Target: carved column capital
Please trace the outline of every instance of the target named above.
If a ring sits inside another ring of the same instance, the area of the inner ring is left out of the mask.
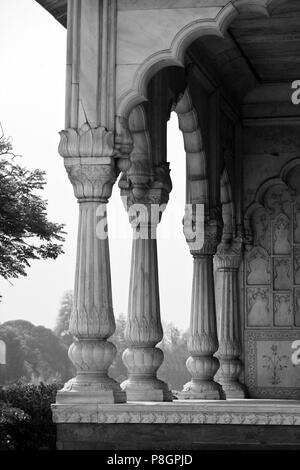
[[[169,195],[172,189],[172,184],[170,174],[169,163],[165,163],[159,166],[153,167],[150,160],[145,159],[132,159],[131,166],[123,175],[119,183],[122,195],[130,196],[131,203],[163,203],[168,201]]]
[[[111,195],[113,185],[116,180],[116,176],[115,167],[113,159],[98,157],[86,157],[88,158],[73,157],[73,158],[64,158],[64,164],[70,180],[73,186],[75,195],[79,201],[84,200],[92,200],[106,203]]]
[[[218,219],[213,219],[204,222],[203,226],[202,241],[200,235],[198,242],[195,239],[199,234],[194,227],[194,223],[192,220],[192,232],[194,232],[194,238],[188,238],[186,229],[184,230],[189,247],[191,253],[193,257],[205,256],[209,255],[213,256],[216,252],[221,239],[222,233],[222,222]]]
[[[60,134],[59,152],[61,156],[66,157],[111,157],[115,154],[114,145],[114,133],[101,126],[97,127],[92,127],[89,123],[85,122],[79,129],[73,128],[69,128],[61,131]]]
[[[222,270],[232,270],[236,271],[238,270],[242,260],[242,241],[238,239],[233,241],[232,243],[221,243],[218,247],[217,252],[215,256],[215,261],[217,269]]]

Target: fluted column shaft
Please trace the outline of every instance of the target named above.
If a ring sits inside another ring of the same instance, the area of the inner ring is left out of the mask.
[[[190,332],[188,340],[188,350],[190,355],[186,363],[188,370],[192,376],[191,381],[185,385],[181,394],[181,398],[188,399],[219,399],[221,390],[220,385],[213,380],[219,366],[219,360],[213,356],[218,348],[214,284],[213,265],[213,256],[216,250],[218,237],[220,232],[218,224],[211,223],[204,226],[204,242],[202,248],[197,250],[191,249],[194,260],[191,310],[190,321]]]
[[[115,180],[114,166],[112,161],[104,160],[104,165],[99,157],[91,159],[65,159],[65,165],[79,203],[79,220],[74,298],[74,304],[70,321],[70,330],[76,339],[69,349],[69,356],[77,371],[76,377],[67,382],[64,387],[57,395],[57,403],[118,403],[126,401],[126,394],[121,389],[119,384],[108,376],[108,370],[116,355],[116,347],[107,339],[115,332],[115,323],[112,304],[111,281],[109,251],[106,222],[106,204],[111,192],[112,186]]]
[[[236,247],[232,246],[226,249],[221,245],[216,256],[216,262],[220,285],[220,296],[217,315],[218,319],[218,330],[219,348],[216,354],[219,360],[220,364],[216,379],[222,386],[223,398],[245,398],[245,393],[244,388],[240,383],[238,379],[242,371],[242,364],[239,358],[242,352],[239,313],[238,272],[241,259],[241,246]]]
[[[122,383],[122,388],[126,391],[128,400],[149,401],[171,401],[172,397],[167,385],[156,377],[157,371],[163,361],[163,351],[155,346],[162,340],[163,333],[160,315],[160,308],[157,255],[156,226],[143,227],[144,233],[149,235],[145,238],[141,238],[133,225],[133,233],[131,268],[128,309],[128,318],[125,333],[125,338],[129,347],[123,352],[123,360],[128,372],[128,379]]]
[[[169,165],[165,160],[165,155],[158,153],[155,159],[152,154],[151,137],[148,130],[147,117],[144,106],[140,105],[133,109],[129,117],[128,125],[132,136],[133,148],[130,156],[131,164],[130,168],[124,172],[119,182],[123,202],[133,229],[133,237],[127,324],[125,334],[128,347],[123,354],[123,360],[128,372],[128,378],[121,385],[126,392],[128,400],[141,401],[172,401],[172,395],[168,388],[167,384],[157,378],[157,371],[163,361],[163,352],[155,346],[161,341],[163,334],[160,316],[160,309],[157,254],[156,229],[167,203],[172,186]],[[157,120],[154,127],[157,131],[166,124]],[[154,138],[160,139],[162,133],[158,131]],[[157,100],[162,99],[157,95]]]

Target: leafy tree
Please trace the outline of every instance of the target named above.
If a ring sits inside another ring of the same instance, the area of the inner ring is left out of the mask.
[[[6,361],[5,374],[1,380],[8,382],[13,382],[26,374],[25,361],[25,356],[24,352],[22,348],[22,344],[17,331],[13,327],[9,326],[3,327],[3,325],[0,325],[0,339],[4,341],[6,345]]]
[[[13,278],[26,275],[26,268],[30,265],[30,261],[36,259],[56,259],[58,255],[62,253],[63,231],[63,225],[50,222],[46,214],[47,202],[37,192],[43,189],[46,183],[44,177],[46,173],[38,169],[31,171],[17,164],[17,157],[12,152],[12,145],[9,139],[5,138],[0,125],[0,275],[6,279]]]
[[[65,291],[62,297],[59,312],[56,320],[56,324],[54,329],[54,333],[59,337],[60,337],[64,344],[69,347],[73,341],[73,337],[69,330],[69,322],[73,306],[73,290],[69,290]]]
[[[7,360],[12,366],[7,365],[8,372],[11,366],[14,372],[14,376],[9,378],[15,380],[22,377],[28,381],[36,380],[48,381],[51,379],[58,377],[65,381],[72,375],[70,362],[67,355],[67,351],[65,347],[56,335],[49,329],[42,326],[35,326],[29,322],[22,320],[10,321],[0,325],[0,339],[6,340],[9,334],[14,333],[14,345],[20,345],[18,349],[14,349],[13,344],[8,348],[7,355]],[[20,360],[24,364],[21,368]]]
[[[110,369],[110,375],[116,380],[120,382],[126,379],[127,375],[127,371],[125,366],[122,360],[122,355],[124,351],[127,347],[127,344],[124,336],[125,332],[126,322],[126,318],[124,314],[120,314],[116,319],[116,329],[114,335],[108,340],[114,343],[117,348],[117,354],[115,359]]]
[[[189,355],[187,347],[188,332],[182,332],[171,323],[162,325],[164,326],[164,339],[157,345],[164,351],[164,361],[158,372],[158,376],[168,383],[172,390],[180,391],[185,383],[189,381],[191,377],[186,367],[186,361]]]
[[[56,427],[52,420],[51,404],[55,402],[56,392],[62,387],[62,383],[56,382],[47,385],[40,383],[37,385],[19,382],[8,386],[0,387],[0,450],[55,450],[56,432]]]

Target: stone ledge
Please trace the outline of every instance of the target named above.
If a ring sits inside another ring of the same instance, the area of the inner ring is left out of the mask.
[[[186,401],[180,400],[171,403],[143,402],[145,403],[131,402],[124,404],[105,405],[95,404],[78,404],[74,405],[56,404],[52,405],[53,419],[55,423],[87,423],[110,424],[220,424],[243,425],[300,425],[300,401],[274,400],[254,400],[248,399],[244,400],[209,401],[193,400]]]

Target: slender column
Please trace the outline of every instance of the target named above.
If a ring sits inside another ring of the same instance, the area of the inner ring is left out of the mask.
[[[70,329],[76,339],[69,349],[69,356],[78,371],[76,377],[70,380],[57,395],[57,403],[105,403],[126,402],[126,395],[118,384],[108,376],[108,369],[116,355],[116,347],[107,340],[115,331],[115,324],[112,306],[110,267],[107,233],[105,226],[106,204],[110,196],[116,177],[115,168],[128,168],[128,155],[121,156],[123,149],[130,150],[130,139],[123,123],[119,123],[116,131],[115,113],[117,16],[117,0],[69,0],[68,5],[68,31],[67,54],[65,130],[60,133],[61,137],[59,152],[64,159],[65,166],[79,203],[79,222],[74,303],[70,324]]]
[[[220,244],[215,258],[220,284],[220,296],[217,315],[218,321],[218,328],[219,348],[216,355],[219,359],[220,365],[216,378],[222,386],[222,393],[224,398],[245,398],[245,393],[244,388],[240,383],[238,379],[242,371],[242,364],[239,358],[242,352],[241,341],[241,336],[239,316],[239,302],[238,275],[239,266],[241,262],[241,242],[234,242],[228,246],[222,243]]]
[[[57,395],[57,403],[120,403],[126,401],[126,394],[121,389],[119,384],[108,376],[108,369],[112,363],[116,354],[116,347],[107,339],[115,332],[115,324],[112,303],[109,249],[107,234],[105,230],[106,205],[116,178],[113,159],[94,157],[79,158],[65,157],[65,165],[79,203],[79,218],[78,241],[74,297],[74,305],[70,322],[70,330],[76,339],[69,349],[69,356],[78,371],[76,377],[71,379]]]
[[[166,383],[158,379],[156,374],[163,361],[163,351],[155,346],[163,339],[163,333],[160,315],[160,309],[156,229],[166,204],[160,206],[160,202],[167,202],[170,187],[157,179],[151,186],[161,186],[157,188],[147,189],[141,185],[141,176],[133,174],[134,167],[130,175],[130,187],[125,189],[123,183],[122,195],[123,201],[128,212],[133,231],[132,253],[128,308],[128,316],[125,334],[128,347],[123,354],[123,361],[128,371],[128,379],[121,384],[122,389],[126,391],[127,399],[133,401],[172,401],[172,395]],[[165,179],[169,181],[168,177],[169,171],[166,164],[156,170],[156,177],[167,174]]]
[[[160,307],[158,273],[156,229],[156,225],[141,221],[137,226],[136,221],[132,221],[133,234],[131,268],[128,309],[128,317],[125,334],[128,347],[123,354],[123,360],[128,372],[128,379],[122,383],[122,389],[126,391],[128,400],[147,401],[172,401],[172,396],[167,384],[157,378],[156,374],[163,361],[163,351],[155,346],[163,339],[163,333],[160,315]],[[152,208],[148,206],[146,213]]]
[[[219,220],[204,224],[204,239],[202,248],[198,249],[194,249],[189,241],[190,250],[194,260],[192,296],[190,324],[190,333],[188,341],[188,350],[191,356],[186,360],[187,367],[192,377],[191,381],[185,385],[181,394],[181,398],[188,399],[220,399],[221,386],[213,380],[219,366],[219,360],[213,356],[218,348],[218,344],[216,319],[213,266],[213,255],[215,254],[221,232],[221,226]]]
[[[170,172],[168,163],[154,165],[151,150],[151,140],[148,130],[146,114],[143,106],[137,106],[132,112],[129,119],[129,127],[133,142],[133,150],[130,157],[132,166],[124,172],[119,182],[123,202],[128,213],[133,232],[131,268],[128,309],[128,317],[125,334],[128,347],[123,354],[123,360],[128,372],[128,379],[121,384],[122,389],[126,391],[127,399],[133,401],[172,401],[172,395],[168,388],[167,384],[157,378],[156,374],[163,361],[163,352],[155,346],[162,340],[163,334],[160,316],[156,229],[169,197],[172,186],[169,174]]]

